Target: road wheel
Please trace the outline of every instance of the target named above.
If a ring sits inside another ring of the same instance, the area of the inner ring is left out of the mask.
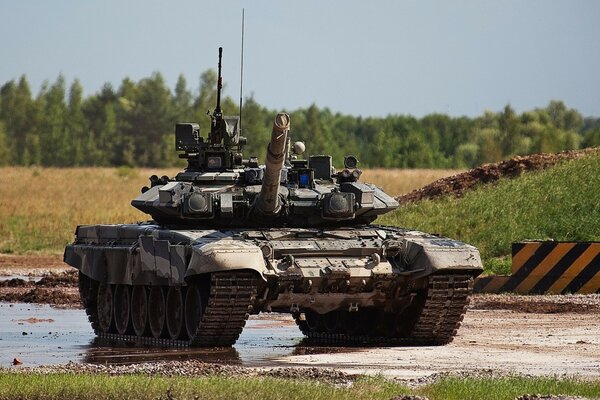
[[[122,335],[128,333],[131,323],[131,298],[129,286],[127,285],[118,284],[114,292],[114,314],[115,326],[118,333]]]
[[[171,339],[180,339],[185,333],[183,332],[184,322],[184,305],[182,289],[179,287],[170,286],[167,294],[166,307],[167,310],[166,315],[167,329]]]
[[[103,333],[114,331],[113,310],[113,295],[112,286],[101,282],[98,287],[97,301],[96,302],[98,326],[98,330]]]
[[[202,318],[203,310],[203,305],[199,288],[196,284],[192,284],[187,287],[185,306],[185,319],[186,331],[189,338],[193,340],[199,330],[199,326]]]
[[[149,291],[148,306],[148,317],[151,335],[155,338],[159,338],[165,334],[165,325],[166,313],[165,298],[163,290],[160,286],[152,286]]]
[[[144,336],[147,330],[148,310],[148,304],[146,290],[143,285],[137,285],[133,287],[131,298],[131,317],[134,333],[138,336]]]

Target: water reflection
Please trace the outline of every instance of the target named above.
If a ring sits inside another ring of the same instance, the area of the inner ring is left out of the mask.
[[[233,364],[242,365],[242,359],[238,351],[234,348],[219,348],[213,349],[191,348],[158,348],[141,345],[136,345],[129,343],[120,343],[115,341],[104,339],[97,338],[93,339],[81,362],[97,364],[127,364],[152,361],[172,361],[201,360],[205,362],[227,364]]]
[[[270,314],[250,317],[234,348],[203,349],[199,348],[154,348],[145,346],[126,344],[96,338],[90,326],[84,311],[77,309],[59,309],[44,305],[0,303],[0,367],[11,367],[13,358],[19,358],[25,366],[60,364],[71,362],[84,362],[102,364],[122,364],[151,361],[176,360],[199,360],[211,362],[249,366],[273,365],[273,359],[294,355],[339,352],[342,348],[322,347],[302,344],[302,335],[290,316],[278,314]]]

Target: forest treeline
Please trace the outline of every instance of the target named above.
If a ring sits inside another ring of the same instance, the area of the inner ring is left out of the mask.
[[[206,113],[214,108],[216,99],[216,72],[209,70],[201,74],[199,87],[192,92],[183,76],[179,76],[174,91],[170,89],[159,72],[135,82],[126,77],[117,89],[108,84],[92,95],[84,98],[82,84],[77,79],[68,86],[63,76],[59,76],[53,84],[44,84],[34,97],[26,76],[7,82],[0,87],[0,165],[79,166],[168,166],[181,163],[174,149],[174,123],[179,122],[199,122],[204,133],[209,131],[210,120]],[[514,155],[556,151],[600,145],[600,118],[584,118],[577,110],[568,108],[562,101],[551,101],[547,106],[518,114],[508,105],[498,112],[487,111],[481,116],[473,118],[432,114],[421,118],[405,115],[366,118],[331,112],[328,108],[311,107],[290,111],[293,140],[305,141],[308,154],[331,154],[338,163],[347,154],[357,154],[362,166],[410,168],[463,168],[501,160]],[[243,154],[264,157],[273,117],[278,110],[270,110],[260,105],[251,97],[246,97],[243,106],[243,135],[249,138]],[[225,115],[238,115],[238,105],[230,97],[222,101]]]

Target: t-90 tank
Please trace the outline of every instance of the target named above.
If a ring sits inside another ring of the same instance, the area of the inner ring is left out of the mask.
[[[198,124],[184,123],[175,125],[176,148],[187,161],[187,167],[173,178],[152,176],[132,205],[152,217],[151,221],[132,224],[77,226],[75,241],[65,248],[64,261],[80,271],[80,293],[94,331],[102,338],[166,346],[233,346],[251,313],[267,312],[291,313],[303,334],[316,343],[444,344],[450,342],[457,332],[472,291],[474,277],[483,272],[477,248],[455,240],[402,228],[372,225],[377,216],[398,208],[398,203],[376,185],[361,182],[356,156],[346,156],[343,169],[337,172],[329,155],[315,155],[300,160],[305,145],[299,142],[290,145],[290,116],[281,112],[275,118],[264,167],[253,157],[244,160],[241,151],[246,139],[240,136],[239,117],[224,117],[220,106],[222,49],[219,49],[219,70],[217,105],[213,113],[211,130],[206,139],[200,135]]]

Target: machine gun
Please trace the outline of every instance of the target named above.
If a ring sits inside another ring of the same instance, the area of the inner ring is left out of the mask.
[[[241,150],[246,141],[245,137],[240,136],[240,116],[224,116],[221,106],[222,76],[222,58],[223,48],[219,47],[217,90],[217,103],[211,117],[211,128],[206,142],[200,135],[199,125],[194,123],[177,123],[176,128],[176,150],[186,152],[179,157],[188,159],[188,170],[211,171],[228,169],[243,165]]]

